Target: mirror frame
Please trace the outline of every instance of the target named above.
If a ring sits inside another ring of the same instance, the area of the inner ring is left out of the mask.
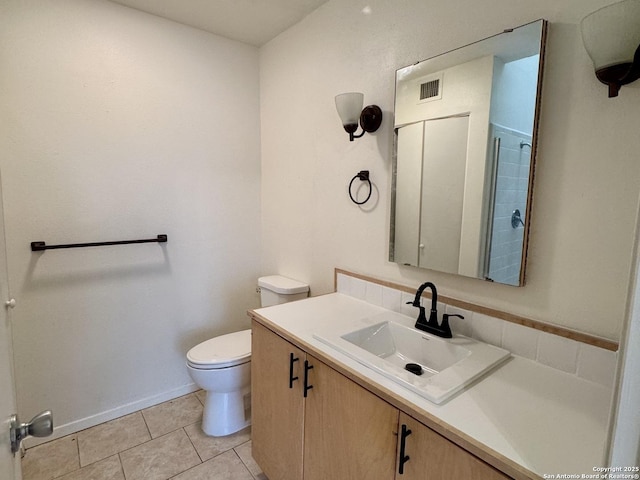
[[[440,60],[446,55],[454,54],[461,55],[461,51],[486,41],[495,42],[500,37],[506,36],[518,28],[540,23],[540,37],[538,70],[531,145],[531,150],[526,205],[524,214],[525,218],[521,254],[521,264],[518,284],[496,282],[504,285],[515,286],[524,286],[531,221],[535,170],[538,148],[538,141],[543,79],[548,28],[548,20],[539,19],[513,28],[507,29],[502,32],[440,54],[398,69],[395,74],[394,105],[394,127],[392,151],[392,168],[391,203],[389,237],[389,261],[402,266],[424,269],[430,269],[414,265],[398,263],[395,260],[396,215],[398,128],[395,124],[396,110],[398,98],[398,82],[401,71],[435,60]],[[493,282],[494,280],[477,276],[470,276],[462,275],[466,278],[476,279]],[[427,76],[434,72],[426,70],[419,76]],[[464,63],[459,61],[455,65]],[[471,61],[470,57],[465,61]]]

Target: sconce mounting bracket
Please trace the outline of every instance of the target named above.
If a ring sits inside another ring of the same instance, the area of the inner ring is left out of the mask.
[[[382,112],[380,108],[376,105],[369,105],[364,108],[361,113],[360,118],[360,124],[362,128],[365,132],[371,133],[377,131],[381,124],[382,120]]]
[[[601,82],[609,86],[609,98],[618,96],[618,93],[622,85],[625,85],[631,83],[640,78],[640,46],[635,55],[634,61],[631,63],[624,63],[603,68],[596,71],[596,76],[600,82]]]

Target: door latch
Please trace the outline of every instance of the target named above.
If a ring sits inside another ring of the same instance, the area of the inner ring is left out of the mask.
[[[53,432],[53,418],[51,410],[47,410],[33,417],[29,423],[21,423],[15,414],[10,417],[10,436],[11,450],[14,455],[19,451],[22,440],[29,436],[38,437],[45,437],[51,435]]]

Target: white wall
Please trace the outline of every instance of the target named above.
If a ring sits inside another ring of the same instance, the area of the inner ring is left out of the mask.
[[[496,58],[494,64],[494,79],[491,101],[491,122],[522,132],[533,132],[535,113],[537,84],[539,64],[539,54],[506,63]]]
[[[14,326],[18,402],[21,417],[28,418],[38,411],[50,407],[63,433],[190,390],[192,386],[184,364],[187,349],[216,334],[249,327],[245,309],[259,305],[255,287],[260,265],[260,198],[258,49],[100,0],[4,0],[0,12],[0,164],[4,189],[10,286],[19,306],[11,313]],[[50,251],[31,253],[29,242],[69,243],[153,237],[161,233],[167,234],[169,243]]]
[[[259,272],[280,273],[311,283],[313,295],[332,290],[334,265],[408,284],[434,280],[442,293],[613,339],[619,339],[631,260],[640,171],[636,156],[640,143],[636,130],[640,85],[625,86],[617,99],[607,99],[606,88],[595,79],[578,30],[579,19],[610,0],[439,2],[376,0],[333,0],[261,49],[258,85],[258,52],[253,48],[100,0],[3,0],[0,6],[0,167],[3,176],[10,286],[19,306],[13,311],[20,416],[27,418],[43,408],[54,408],[57,425],[77,426],[81,423],[191,388],[183,363],[185,350],[208,336],[248,326],[245,309],[259,304],[253,287]],[[397,68],[541,17],[551,20],[526,287],[514,288],[387,263],[394,75]],[[366,102],[379,104],[386,114],[380,131],[350,143],[339,122],[332,97],[339,92],[363,90]],[[159,232],[170,236],[167,246],[149,245],[31,253],[29,241],[60,243],[155,236]],[[349,201],[346,188],[355,172],[369,168],[375,188],[372,200],[362,210]],[[259,156],[262,130],[262,184]],[[260,247],[260,207],[262,214],[262,251]]]
[[[640,164],[637,160],[640,138],[636,133],[640,98],[639,84],[623,88],[618,99],[608,99],[606,87],[596,80],[590,60],[583,47],[578,26],[581,17],[611,1],[605,0],[544,0],[533,2],[503,0],[440,2],[376,0],[333,0],[260,49],[262,145],[263,271],[279,271],[310,283],[314,295],[333,290],[333,268],[336,266],[415,286],[424,280],[433,280],[444,294],[615,340],[620,338],[634,235],[635,213],[640,185]],[[395,265],[387,261],[391,172],[392,113],[395,69],[538,18],[551,21],[548,45],[526,285],[522,288],[502,286],[440,273]],[[379,104],[386,115],[379,131],[350,143],[338,120],[333,97],[344,91],[363,91],[366,104]],[[376,192],[372,201],[361,209],[350,202],[345,187],[356,172],[369,168]]]

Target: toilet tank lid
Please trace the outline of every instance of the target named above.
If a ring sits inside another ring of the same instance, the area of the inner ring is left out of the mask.
[[[276,293],[283,294],[294,294],[308,292],[309,290],[309,285],[280,275],[272,275],[258,278],[258,285]]]

